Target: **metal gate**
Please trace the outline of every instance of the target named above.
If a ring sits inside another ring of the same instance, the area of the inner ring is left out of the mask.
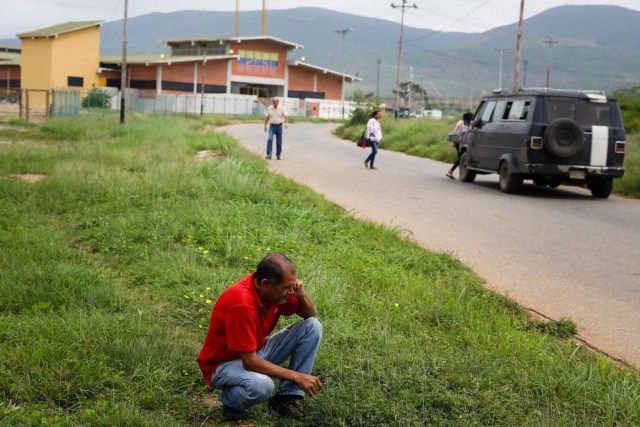
[[[81,93],[79,90],[52,90],[52,98],[51,112],[52,116],[78,117],[80,115]]]

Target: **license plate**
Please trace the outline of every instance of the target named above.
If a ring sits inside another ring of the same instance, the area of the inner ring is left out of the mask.
[[[586,175],[585,171],[579,170],[570,170],[569,173],[569,177],[570,179],[583,180],[585,179]]]

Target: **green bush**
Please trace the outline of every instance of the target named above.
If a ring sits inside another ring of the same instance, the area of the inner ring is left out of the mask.
[[[618,100],[622,113],[626,132],[628,133],[640,131],[640,86],[636,86],[634,87],[620,90],[615,92],[614,95]]]
[[[108,95],[98,90],[92,90],[87,96],[82,99],[81,106],[84,108],[110,108],[110,99]]]
[[[7,93],[0,93],[0,103],[3,103],[16,104],[20,102],[20,93],[16,92],[11,92]]]
[[[379,108],[380,103],[378,99],[371,101],[365,101],[364,93],[359,89],[354,92],[352,99],[356,103],[356,107],[352,113],[351,117],[348,123],[351,126],[362,125],[366,124],[371,117],[372,113]]]

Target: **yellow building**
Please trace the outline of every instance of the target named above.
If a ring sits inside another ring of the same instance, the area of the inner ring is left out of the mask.
[[[102,21],[83,21],[81,22],[70,22],[17,35],[21,40],[22,45],[21,66],[21,88],[29,90],[76,89],[88,90],[98,86],[98,69],[100,65],[100,28]],[[34,97],[33,102],[39,104],[44,104],[43,98]]]

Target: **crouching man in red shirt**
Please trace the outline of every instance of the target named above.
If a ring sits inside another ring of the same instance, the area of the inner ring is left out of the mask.
[[[284,417],[299,419],[305,417],[296,404],[296,400],[302,399],[306,393],[311,397],[323,387],[321,381],[311,373],[322,335],[322,326],[316,318],[315,306],[305,293],[303,282],[298,279],[296,269],[291,260],[282,254],[272,253],[264,258],[258,265],[256,271],[222,293],[213,309],[205,342],[197,360],[206,382],[214,388],[221,390],[220,399],[223,405],[223,416],[230,420],[240,420],[247,417],[246,408],[269,400],[269,407]],[[282,316],[288,316],[296,314],[304,319],[267,338]],[[273,394],[275,387],[273,378],[281,379],[279,389]],[[288,369],[279,366],[289,357]]]

